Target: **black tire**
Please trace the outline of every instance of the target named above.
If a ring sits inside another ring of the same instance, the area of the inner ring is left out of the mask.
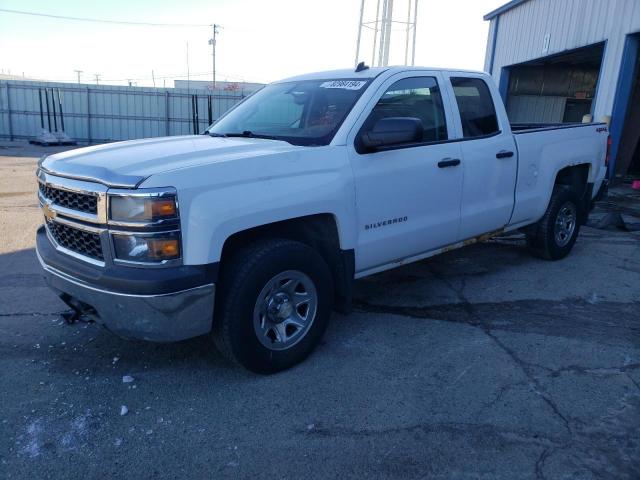
[[[333,301],[333,282],[329,267],[320,255],[310,247],[302,243],[283,239],[268,239],[259,241],[237,251],[223,266],[217,295],[212,336],[216,346],[221,353],[230,360],[256,373],[271,374],[291,367],[303,361],[319,343],[326,329],[331,314]],[[258,296],[269,282],[278,275],[288,271],[300,271],[313,282],[317,296],[315,315],[307,330],[296,343],[284,350],[274,350],[263,346],[254,328],[254,310],[257,306]]]
[[[528,246],[533,254],[541,258],[549,260],[559,260],[568,255],[576,241],[579,232],[582,215],[579,196],[571,186],[555,185],[547,210],[542,218],[525,232]],[[566,208],[572,208],[575,213],[574,226],[570,235],[565,235],[565,240],[559,240],[556,236],[556,222],[562,212],[566,212]]]

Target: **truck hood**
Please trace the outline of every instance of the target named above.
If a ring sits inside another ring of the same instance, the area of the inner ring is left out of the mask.
[[[41,168],[52,174],[77,179],[98,182],[110,187],[127,188],[134,188],[147,178],[158,173],[199,165],[248,157],[253,157],[291,151],[302,148],[282,141],[247,138],[222,138],[205,135],[189,135],[191,136],[167,137],[127,141],[88,147],[59,153],[46,157],[40,164]]]

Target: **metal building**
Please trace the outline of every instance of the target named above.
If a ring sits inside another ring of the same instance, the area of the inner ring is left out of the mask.
[[[513,0],[483,17],[490,22],[485,67],[498,84],[512,122],[570,122],[588,120],[609,122],[612,142],[610,176],[640,175],[640,0]]]
[[[215,92],[236,92],[248,95],[260,89],[266,85],[262,83],[247,82],[216,81]],[[192,90],[206,90],[210,92],[214,91],[212,81],[192,80],[174,80],[174,87],[177,88]]]

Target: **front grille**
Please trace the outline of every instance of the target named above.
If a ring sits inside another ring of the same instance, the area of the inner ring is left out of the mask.
[[[90,214],[97,214],[97,196],[93,195],[74,192],[56,188],[39,182],[39,188],[42,195],[47,199],[51,200],[55,204],[67,208]]]
[[[72,251],[97,260],[104,261],[100,237],[98,234],[89,232],[71,227],[67,225],[48,220],[47,227],[51,235],[60,246]]]

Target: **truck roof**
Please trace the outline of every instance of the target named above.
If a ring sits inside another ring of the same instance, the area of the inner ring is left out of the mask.
[[[480,75],[488,75],[484,72],[471,70],[439,68],[419,66],[393,66],[389,67],[374,67],[368,68],[357,73],[354,68],[316,72],[294,76],[279,80],[273,83],[278,83],[294,81],[311,80],[338,79],[353,79],[358,78],[367,79],[374,78],[384,72],[390,75],[396,73],[414,70],[418,71],[431,70],[435,71],[458,72],[472,73]]]

